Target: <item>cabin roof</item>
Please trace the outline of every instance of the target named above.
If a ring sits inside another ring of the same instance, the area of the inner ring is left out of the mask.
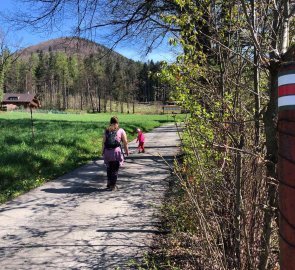
[[[35,98],[35,94],[31,94],[27,93],[28,94],[14,93],[5,93],[4,95],[3,102],[7,103],[8,102],[12,101],[13,103],[22,102],[20,103],[27,102],[32,102]]]

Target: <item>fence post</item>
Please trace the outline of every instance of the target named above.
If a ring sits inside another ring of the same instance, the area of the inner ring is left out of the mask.
[[[33,115],[32,108],[30,105],[30,109],[31,121],[31,126],[32,138],[33,143],[34,141],[34,128]]]

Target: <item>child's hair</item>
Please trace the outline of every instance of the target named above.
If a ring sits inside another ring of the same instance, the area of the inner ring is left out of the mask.
[[[140,128],[136,128],[136,131],[139,132],[141,131]]]

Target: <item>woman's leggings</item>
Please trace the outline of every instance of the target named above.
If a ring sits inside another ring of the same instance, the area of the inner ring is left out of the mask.
[[[107,185],[109,187],[114,187],[116,185],[118,174],[119,167],[120,165],[119,161],[110,161],[109,163],[108,161],[107,172],[107,180],[108,178]]]

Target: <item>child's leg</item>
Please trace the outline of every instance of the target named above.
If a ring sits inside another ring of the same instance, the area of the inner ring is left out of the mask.
[[[137,149],[138,147],[138,153],[142,152],[141,151],[141,143],[139,142]]]
[[[144,149],[143,142],[140,142],[138,148],[138,150],[139,154],[140,152],[144,152]]]

